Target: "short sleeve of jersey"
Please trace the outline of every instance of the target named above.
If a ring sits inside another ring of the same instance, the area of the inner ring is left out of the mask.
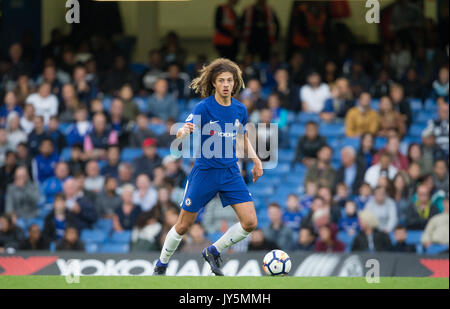
[[[237,133],[242,135],[246,133],[247,131],[245,127],[246,127],[248,115],[247,114],[247,110],[244,106],[243,111],[243,115],[242,120]]]
[[[185,123],[193,123],[194,121],[194,116],[202,116],[202,110],[201,104],[197,104],[194,108],[191,114],[186,118]]]

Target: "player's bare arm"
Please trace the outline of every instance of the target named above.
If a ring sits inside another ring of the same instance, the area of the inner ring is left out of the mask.
[[[248,133],[247,131],[244,135],[243,139],[244,149],[244,155],[249,158],[251,158],[254,164],[254,166],[251,172],[252,172],[253,178],[253,182],[256,182],[263,174],[263,169],[261,160],[258,157],[248,137]]]

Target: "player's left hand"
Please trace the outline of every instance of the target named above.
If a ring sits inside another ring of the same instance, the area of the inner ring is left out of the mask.
[[[258,179],[260,177],[263,175],[263,170],[262,165],[260,162],[259,164],[255,164],[255,165],[251,171],[251,172],[253,176],[253,182],[255,183]]]

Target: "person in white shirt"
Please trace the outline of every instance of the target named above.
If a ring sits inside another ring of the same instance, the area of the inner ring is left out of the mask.
[[[34,122],[35,110],[33,105],[31,104],[26,104],[24,108],[24,111],[22,116],[20,119],[20,125],[27,135],[31,133],[33,131],[34,127]]]
[[[43,116],[45,124],[48,125],[51,116],[57,115],[58,111],[58,107],[59,103],[57,97],[53,94],[51,94],[51,85],[47,83],[43,83],[39,88],[38,93],[34,93],[29,96],[26,100],[26,104],[32,104],[35,109],[35,115]]]
[[[302,110],[305,112],[316,113],[320,113],[323,109],[326,101],[331,95],[329,87],[327,84],[321,82],[321,76],[316,72],[311,72],[308,76],[307,80],[307,84],[301,87],[300,92],[300,99],[302,103]]]
[[[149,177],[145,174],[140,174],[136,179],[136,185],[137,189],[135,191],[133,195],[133,204],[140,206],[143,211],[148,211],[152,209],[157,203],[158,195],[156,189],[151,185],[151,181]]]
[[[385,187],[379,186],[374,190],[374,196],[367,203],[364,209],[372,212],[376,216],[379,223],[378,228],[383,231],[387,233],[391,233],[394,229],[398,222],[397,212],[395,203],[392,199],[387,196]]]
[[[373,165],[367,170],[365,174],[364,181],[368,183],[373,189],[378,185],[378,181],[381,175],[386,175],[389,180],[393,180],[398,170],[391,164],[392,160],[391,155],[384,151],[381,155],[380,160],[377,164]]]
[[[9,113],[7,120],[6,126],[8,138],[8,144],[11,148],[12,149],[16,149],[18,144],[22,142],[26,142],[28,138],[26,133],[20,128],[20,115],[16,112],[14,111]]]
[[[86,168],[86,174],[87,176],[84,183],[84,189],[92,192],[99,193],[103,190],[104,184],[105,179],[104,176],[100,175],[100,169],[98,164],[96,160],[92,160],[87,163]]]

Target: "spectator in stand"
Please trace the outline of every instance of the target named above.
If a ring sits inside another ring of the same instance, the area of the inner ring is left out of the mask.
[[[22,106],[26,104],[26,100],[31,94],[35,93],[35,89],[33,81],[29,79],[31,78],[26,74],[22,72],[17,79],[17,84],[13,90],[16,94],[17,100],[19,105],[23,105]]]
[[[336,174],[334,169],[331,165],[331,161],[333,150],[327,145],[325,145],[320,148],[317,155],[317,159],[308,169],[305,178],[305,183],[309,182],[313,182],[320,186],[326,186],[330,187],[333,186]]]
[[[235,224],[237,220],[236,215],[234,211],[228,207],[223,208],[219,199],[220,198],[215,197],[208,203],[203,214],[202,218],[202,222],[207,234],[221,233],[225,233],[228,228]]]
[[[305,214],[309,212],[312,203],[314,199],[317,194],[319,186],[317,182],[315,181],[310,180],[306,180],[305,183],[305,191],[304,195],[301,196],[299,202],[301,207],[301,211],[305,213]]]
[[[361,62],[357,61],[353,61],[350,66],[350,71],[348,74],[344,75],[349,81],[352,92],[355,97],[360,97],[360,95],[368,91],[370,87],[371,83],[371,79],[369,75],[365,71],[364,67]]]
[[[319,135],[318,131],[318,126],[316,122],[311,121],[307,123],[305,131],[305,135],[299,138],[297,145],[296,151],[295,158],[294,162],[300,162],[309,167],[314,163],[317,156],[318,152],[322,147],[326,145],[325,138]]]
[[[414,67],[410,67],[407,71],[405,78],[402,84],[404,88],[405,96],[407,99],[412,98],[423,99],[425,96],[424,86],[422,81],[420,79],[417,71]]]
[[[412,193],[410,189],[410,180],[408,176],[405,171],[399,171],[392,181],[391,197],[394,201],[396,205],[397,213],[398,220],[400,224],[406,224],[405,212],[409,205]]]
[[[424,157],[422,153],[422,149],[420,144],[415,143],[411,143],[408,148],[408,155],[407,155],[409,163],[417,163],[420,167],[422,173],[425,174],[431,173],[433,169],[433,159],[429,160],[431,158],[429,157]]]
[[[64,182],[63,189],[66,200],[66,207],[71,213],[74,217],[76,226],[80,230],[91,227],[97,220],[97,214],[94,207],[91,202],[84,194],[80,185],[75,179],[69,178]]]
[[[392,50],[390,54],[390,60],[391,66],[394,71],[396,80],[400,80],[406,71],[406,69],[410,66],[411,62],[411,53],[408,47],[398,37],[393,44]]]
[[[29,180],[29,176],[26,167],[20,166],[15,170],[14,177],[14,182],[7,186],[5,208],[5,213],[10,214],[14,214],[20,218],[29,219],[35,217],[37,214],[37,206],[39,199],[39,189],[34,183]]]
[[[157,143],[156,139],[152,138],[148,138],[143,141],[142,145],[143,155],[133,160],[133,164],[135,172],[135,178],[137,175],[137,173],[142,174],[146,174],[150,178],[152,177],[155,167],[161,165],[162,161],[161,157],[157,153],[157,146],[156,148]]]
[[[436,120],[429,120],[427,128],[432,131],[436,141],[436,144],[445,151],[447,157],[449,153],[449,104],[442,99],[438,99],[438,112],[439,118]]]
[[[390,251],[392,248],[392,244],[389,235],[383,232],[378,229],[378,222],[376,216],[368,210],[363,210],[358,214],[359,222],[361,230],[354,239],[352,244],[351,251],[362,251],[377,252]]]
[[[55,194],[59,193],[63,191],[63,184],[69,176],[69,165],[65,162],[61,161],[56,164],[55,171],[55,176],[49,178],[43,183],[41,187],[41,191],[45,197],[45,203],[52,204]]]
[[[119,164],[118,171],[118,181],[119,187],[123,186],[125,184],[130,184],[134,182],[134,176],[133,178],[134,171],[133,167],[130,163],[126,162],[123,162]],[[118,190],[120,191],[120,187]]]
[[[137,77],[134,72],[130,69],[128,67],[126,58],[120,54],[115,57],[114,62],[112,69],[104,75],[100,87],[104,93],[111,95],[116,95],[121,87],[126,84],[131,84],[133,91],[137,91],[139,83]]]
[[[49,245],[46,241],[41,234],[40,227],[36,224],[32,224],[28,229],[28,238],[23,240],[20,244],[18,249],[21,250],[49,250]]]
[[[283,221],[285,225],[295,232],[298,232],[300,228],[302,218],[305,212],[300,207],[299,199],[297,195],[293,194],[289,194],[286,201],[286,208],[283,212]]]
[[[158,197],[157,191],[153,186],[149,177],[145,174],[139,174],[136,179],[136,189],[133,194],[133,204],[140,207],[142,211],[149,211],[156,205]]]
[[[17,250],[21,242],[24,238],[24,234],[21,228],[16,225],[11,215],[2,215],[0,218],[0,254],[4,253],[8,253],[10,249]]]
[[[269,219],[270,221],[270,225],[264,229],[264,236],[269,240],[277,244],[278,248],[289,248],[292,246],[293,238],[292,236],[293,234],[292,230],[289,227],[285,226],[282,220],[282,211],[280,205],[277,203],[270,203],[267,210]]]
[[[0,169],[0,214],[3,213],[5,200],[5,196],[7,189],[8,185],[14,183],[14,178],[15,172],[18,166],[17,161],[17,156],[15,152],[8,150],[5,155],[4,165]]]
[[[278,40],[280,32],[280,26],[278,18],[273,8],[268,5],[266,0],[256,0],[255,4],[251,5],[244,9],[242,18],[243,38],[246,44],[247,52],[253,55],[259,55],[261,63],[262,62],[268,61],[272,48]]]
[[[186,99],[190,92],[189,87],[189,74],[182,72],[180,72],[180,66],[176,63],[171,63],[167,69],[167,77],[166,79],[168,87],[168,93],[177,99]]]
[[[350,146],[345,146],[341,151],[341,166],[337,171],[335,179],[334,186],[338,183],[344,183],[347,187],[350,193],[351,194],[356,193],[364,180],[364,175],[366,168],[365,162],[358,159],[357,154],[354,148]]]
[[[54,150],[53,141],[49,138],[44,138],[41,142],[39,148],[40,152],[34,159],[32,164],[33,172],[33,179],[39,183],[43,183],[47,179],[54,176],[54,169],[59,159],[57,154]]]
[[[66,226],[76,226],[76,220],[74,216],[67,208],[64,194],[59,193],[55,195],[53,202],[53,210],[45,217],[44,222],[43,235],[44,239],[48,242],[56,241],[61,239],[64,237]]]
[[[24,166],[28,169],[29,175],[32,175],[32,159],[29,153],[28,145],[25,143],[19,143],[16,149],[17,161],[18,165]],[[0,174],[1,176],[1,171]]]
[[[447,102],[449,99],[449,71],[448,67],[444,66],[445,67],[440,68],[438,75],[438,79],[433,82],[432,86],[431,97],[435,99],[439,98],[440,97],[444,98]]]
[[[162,74],[163,66],[161,53],[158,49],[154,49],[149,51],[148,55],[149,57],[148,69],[142,74],[141,80],[142,88],[149,92],[152,92],[154,84],[157,80]]]
[[[374,135],[378,132],[379,117],[377,112],[370,107],[371,98],[370,93],[364,92],[359,96],[358,105],[350,109],[347,114],[345,119],[346,133],[347,137],[359,137],[363,134],[368,132]]]
[[[421,148],[421,161],[423,161],[423,165],[421,165],[421,170],[424,174],[432,172],[434,163],[437,160],[443,159],[447,159],[448,157],[444,151],[440,146],[436,144],[436,139],[434,135],[433,130],[428,126],[422,133],[422,142],[420,146]]]
[[[87,70],[84,65],[79,64],[74,67],[73,73],[73,83],[79,100],[85,104],[87,104],[93,99],[97,97],[98,88],[95,80],[88,80]]]
[[[67,226],[64,234],[64,238],[57,243],[56,246],[56,250],[59,251],[84,251],[85,249],[84,243],[79,239],[79,234],[78,230],[74,227],[68,227]]]
[[[323,109],[325,105],[325,101],[330,97],[330,90],[328,85],[321,82],[321,78],[318,72],[314,71],[308,74],[307,80],[307,84],[301,87],[300,92],[300,99],[302,103],[302,111],[312,113],[320,113]]]
[[[111,129],[117,133],[119,146],[123,148],[129,145],[129,137],[132,131],[134,126],[134,122],[127,122],[123,116],[124,108],[123,100],[117,97],[113,99],[109,112],[109,119],[108,123],[111,124]]]
[[[17,78],[21,72],[25,73],[29,76],[32,70],[32,64],[24,58],[24,54],[23,47],[21,43],[15,42],[10,46],[9,51],[9,56],[11,63],[11,68],[10,73],[13,80],[17,79]]]
[[[378,99],[389,95],[389,92],[390,86],[395,82],[390,78],[389,71],[385,69],[382,69],[379,73],[378,77],[374,84],[370,87],[370,92],[372,96],[373,97]]]
[[[261,82],[256,78],[252,78],[247,82],[246,89],[241,92],[241,97],[242,103],[243,103],[247,106],[248,103],[245,101],[251,101],[250,106],[255,106],[258,110],[262,109],[266,107],[266,102],[262,97],[262,89]]]
[[[69,126],[66,131],[66,139],[68,146],[72,146],[76,144],[83,144],[86,136],[89,132],[91,125],[90,121],[88,119],[88,111],[86,106],[82,105],[74,111],[74,115],[75,123]]]
[[[391,198],[387,196],[386,189],[383,187],[377,186],[374,191],[374,197],[368,201],[364,209],[368,210],[376,216],[378,223],[378,229],[386,233],[389,233],[393,231],[398,222],[397,211],[395,203]]]
[[[449,175],[447,161],[443,160],[436,160],[434,164],[434,169],[433,173],[434,185],[436,190],[443,190],[447,195],[449,192]]]
[[[119,232],[126,230],[131,230],[135,224],[137,219],[142,211],[140,206],[134,204],[133,199],[134,187],[128,183],[121,188],[121,200],[122,198],[121,206],[115,210],[115,213],[113,217],[113,223],[114,231]]]
[[[364,133],[361,137],[360,143],[361,145],[359,150],[357,154],[357,162],[364,162],[365,164],[365,169],[366,169],[372,165],[373,158],[376,152],[376,151],[374,147],[374,136],[370,133]]]
[[[300,104],[298,95],[299,91],[298,87],[293,83],[292,78],[290,78],[289,71],[284,68],[279,68],[275,73],[274,77],[277,85],[273,88],[273,92],[277,94],[281,101],[281,106],[286,109],[292,111],[298,112],[300,109]]]
[[[405,117],[401,115],[398,111],[394,110],[391,100],[388,96],[384,96],[380,98],[379,115],[379,121],[378,136],[388,136],[391,130],[395,130],[401,136],[405,136],[406,130]]]
[[[352,236],[354,235],[359,231],[358,210],[355,202],[351,200],[347,200],[344,207],[344,214],[339,221],[338,228],[339,226],[339,230],[345,231],[347,234]]]
[[[406,210],[404,215],[406,218],[406,225],[408,229],[419,230],[423,230],[430,219],[435,215],[439,213],[439,210],[437,206],[431,202],[430,193],[430,189],[426,185],[422,184],[417,187],[417,200],[410,203],[409,207]]]
[[[364,181],[367,182],[373,189],[377,186],[379,178],[382,176],[386,176],[390,181],[394,178],[397,173],[398,169],[392,164],[392,156],[387,152],[383,152],[379,158],[379,162],[371,166],[366,172],[364,177]]]
[[[58,116],[60,121],[64,123],[68,123],[75,122],[75,118],[74,115],[80,104],[75,88],[72,84],[65,84],[62,89],[62,104],[59,105],[59,109]]]
[[[281,131],[278,133],[281,134],[287,127],[287,120],[288,114],[286,109],[282,107],[281,106],[280,98],[277,93],[274,93],[270,94],[267,100],[267,105],[270,110],[271,108],[272,114],[272,123],[276,123]]]
[[[117,131],[109,129],[107,126],[106,117],[103,113],[96,113],[93,118],[93,126],[91,131],[85,136],[84,141],[84,150],[87,156],[87,158],[96,160],[105,158],[106,150],[109,145],[115,145],[119,143]]]
[[[97,213],[99,217],[104,218],[112,218],[115,210],[121,206],[121,198],[117,193],[118,183],[116,178],[107,176],[105,179],[105,183],[103,191],[95,195],[95,201],[94,205]]]
[[[160,51],[162,56],[163,62],[163,67],[167,68],[169,64],[173,63],[177,63],[184,68],[186,57],[186,51],[181,45],[179,37],[177,33],[171,30],[165,37],[165,41]]]
[[[39,88],[38,92],[30,95],[26,100],[26,104],[32,104],[35,109],[35,114],[39,116],[43,116],[45,125],[49,123],[50,116],[56,116],[58,112],[58,107],[59,103],[57,97],[51,93],[51,85],[47,83],[43,83]]]
[[[70,158],[68,162],[70,173],[70,175],[74,175],[79,172],[83,172],[85,169],[86,164],[85,155],[83,152],[83,147],[79,144],[74,144],[71,149]]]
[[[55,153],[60,154],[63,149],[64,149],[66,145],[65,134],[62,133],[59,128],[59,121],[57,117],[58,116],[51,116],[50,119],[47,132],[49,136],[52,140],[55,147]]]
[[[436,215],[430,219],[426,225],[425,230],[423,234],[421,239],[421,243],[427,248],[432,244],[449,245],[449,201],[448,194],[444,200],[444,212]]]
[[[345,206],[346,201],[350,198],[350,196],[348,188],[346,184],[342,182],[338,182],[336,185],[335,190],[335,194],[333,198],[333,203],[340,208],[343,209]]]
[[[392,251],[394,252],[415,253],[416,253],[416,248],[413,244],[409,244],[406,242],[407,236],[407,231],[405,226],[400,224],[395,227],[394,231],[394,235],[395,243],[393,244]]]
[[[46,131],[45,132],[44,119],[42,116],[35,116],[33,121],[34,127],[32,131],[28,136],[28,143],[30,151],[31,156],[35,156],[38,155],[40,145],[43,139],[48,138],[50,137]]]
[[[293,245],[292,250],[297,251],[313,251],[315,246],[316,236],[313,229],[308,227],[303,227],[299,230],[298,237],[298,241],[297,243]]]
[[[105,177],[100,174],[100,168],[97,161],[93,160],[87,162],[85,172],[87,177],[85,179],[84,186],[84,190],[97,194],[103,190],[104,184],[104,178]]]
[[[4,127],[0,127],[0,167],[3,167],[5,163],[5,156],[7,152],[7,151],[11,151],[11,150],[8,144],[8,138],[6,130]]]
[[[196,222],[190,227],[188,234],[188,239],[182,249],[182,252],[189,253],[197,253],[210,245],[211,245],[211,242],[207,239],[205,234],[205,230],[201,224],[202,223]]]
[[[5,95],[3,101],[3,103],[0,108],[0,126],[5,126],[8,116],[11,112],[15,112],[19,114],[19,116],[22,116],[22,109],[18,104],[16,96],[14,92],[12,91],[8,91]]]
[[[276,247],[275,243],[271,241],[266,239],[262,230],[260,229],[256,229],[251,233],[250,240],[250,241],[248,245],[248,251],[269,251]]]
[[[333,197],[332,188],[323,186],[318,189],[318,196],[320,196],[323,200],[325,209],[329,210],[329,213],[331,221],[332,222],[337,224],[339,221],[341,214],[341,210],[339,206],[340,205],[335,204],[333,200]]]
[[[405,98],[403,86],[399,84],[393,84],[390,89],[390,97],[393,104],[395,110],[401,114],[404,118],[404,120],[407,130],[410,126],[412,121],[412,114],[410,105],[409,101]]]
[[[26,104],[24,108],[22,117],[20,119],[20,125],[27,135],[28,135],[32,132],[34,128],[34,124],[35,110],[33,105],[31,104]]]
[[[322,120],[327,122],[331,122],[336,119],[340,120],[345,118],[345,116],[349,110],[354,106],[354,102],[351,90],[347,79],[341,77],[336,80],[334,84],[330,85],[330,96],[325,102],[324,108],[320,115]]]
[[[102,167],[101,172],[102,175],[117,178],[118,176],[118,167],[120,163],[120,147],[117,145],[110,145],[107,150],[106,158],[107,157],[106,163],[107,164]]]
[[[151,118],[152,116],[152,122],[160,122],[165,121],[169,118],[177,119],[179,114],[178,103],[175,98],[172,94],[168,93],[168,85],[167,80],[161,78],[154,84],[154,93],[150,96],[147,111]]]
[[[409,165],[408,158],[400,152],[400,138],[398,134],[391,134],[388,139],[386,146],[378,151],[375,155],[373,159],[373,164],[377,164],[380,159],[381,153],[388,153],[391,157],[392,161],[391,164],[396,168],[400,170],[407,170]]]
[[[6,123],[7,136],[8,144],[11,149],[16,149],[18,144],[22,142],[27,142],[27,134],[21,129],[20,124],[20,117],[18,113],[14,111],[14,112],[9,113]]]
[[[182,168],[181,166],[181,162],[180,158],[176,158],[170,154],[163,159],[163,160],[162,164],[164,168],[166,173],[166,177],[167,177],[173,180],[176,187],[183,187],[185,186],[186,174]]]
[[[131,242],[131,251],[156,251],[161,250],[159,240],[162,229],[162,224],[158,220],[155,209],[151,209],[153,210],[141,213],[137,219],[132,231]]]
[[[126,122],[135,121],[139,113],[139,109],[136,103],[133,99],[134,94],[132,88],[130,84],[126,84],[121,87],[119,95],[123,103],[123,117]]]
[[[137,115],[136,120],[137,128],[131,133],[130,138],[129,146],[133,148],[139,148],[143,145],[144,140],[152,138],[152,139],[156,138],[156,134],[150,129],[149,128],[149,123],[148,118],[144,113],[143,115],[142,113]]]
[[[337,239],[337,229],[334,229],[328,225],[324,225],[319,228],[319,237],[315,244],[314,249],[315,252],[345,252],[345,244]]]
[[[165,131],[157,137],[157,142],[160,147],[165,148],[169,148],[171,147],[171,143],[176,139],[176,135],[170,133],[172,129],[176,122],[174,118],[168,118],[165,124]]]

